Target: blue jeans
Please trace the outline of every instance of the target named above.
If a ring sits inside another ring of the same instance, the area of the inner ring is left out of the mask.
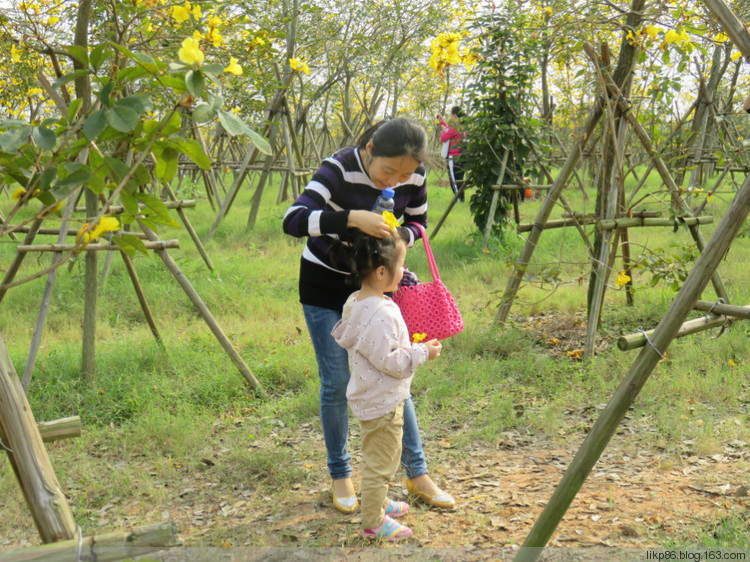
[[[347,351],[338,345],[331,335],[332,329],[341,317],[337,311],[309,305],[303,305],[304,316],[310,333],[317,360],[321,384],[320,393],[320,414],[324,437],[328,455],[328,467],[332,479],[349,478],[352,473],[350,461],[351,457],[347,449],[348,431],[348,405],[346,397],[346,390],[350,376],[349,364]],[[410,396],[404,403],[404,419],[401,462],[409,479],[415,478],[428,472],[413,403]]]

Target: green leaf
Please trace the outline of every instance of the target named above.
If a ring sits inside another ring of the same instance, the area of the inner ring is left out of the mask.
[[[123,251],[130,257],[134,257],[137,251],[142,253],[148,256],[148,252],[144,243],[141,239],[134,235],[130,234],[123,234],[123,235],[112,236],[112,241]]]
[[[65,84],[75,80],[80,77],[88,75],[91,72],[87,69],[80,69],[73,72],[63,76],[56,80],[52,85],[52,89],[57,89],[61,86]]]
[[[191,70],[186,73],[185,82],[188,92],[197,98],[202,96],[205,90],[205,78],[203,74],[200,70]]]
[[[156,160],[155,173],[160,182],[169,182],[176,174],[178,169],[179,153],[176,149],[170,146],[166,146],[159,154],[155,154]]]
[[[219,75],[223,74],[224,67],[218,64],[207,64],[202,66],[201,65],[201,69],[204,73],[215,75]]]
[[[50,186],[57,176],[57,167],[53,166],[44,170],[40,176],[40,181],[39,185],[41,190],[45,191],[49,190]]]
[[[72,45],[67,47],[68,52],[75,58],[80,62],[81,66],[85,67],[89,65],[89,57],[87,48],[81,45]]]
[[[68,107],[67,116],[68,123],[72,123],[79,111],[83,102],[83,98],[77,98],[72,101]]]
[[[45,150],[53,150],[56,144],[56,137],[55,132],[46,127],[38,126],[32,128],[32,137],[36,145]]]
[[[145,193],[139,193],[137,196],[138,200],[146,206],[141,212],[145,215],[149,215],[151,220],[159,224],[174,228],[180,228],[180,224],[170,216],[169,211],[163,201],[153,195]]]
[[[18,150],[20,146],[27,142],[28,136],[31,130],[31,126],[27,126],[15,128],[7,131],[0,136],[0,150],[10,154],[15,154]]]
[[[101,68],[102,63],[112,56],[113,51],[105,44],[100,44],[93,48],[89,56],[89,60],[92,67],[97,71]]]
[[[83,131],[86,137],[89,141],[93,141],[97,137],[106,129],[108,121],[107,115],[110,111],[107,109],[100,109],[93,112],[86,120],[83,127]]]
[[[104,107],[111,107],[110,97],[115,85],[113,81],[109,81],[109,82],[105,84],[102,88],[100,92],[99,97]]]
[[[210,104],[203,103],[199,105],[193,110],[192,117],[196,122],[201,123],[207,122],[213,120],[217,116],[217,112],[215,108]]]
[[[59,180],[55,188],[64,187],[72,187],[83,184],[91,177],[92,173],[90,168],[80,163],[72,162],[74,163],[67,163],[61,166],[61,171],[64,171],[64,177]]]
[[[201,169],[206,170],[210,169],[211,165],[210,157],[204,152],[197,140],[193,139],[186,139],[178,137],[170,139],[177,150],[185,155],[198,165]]]
[[[150,111],[153,107],[150,97],[145,95],[132,95],[116,101],[114,105],[116,107],[121,106],[126,107],[139,114]]]
[[[121,192],[121,202],[127,214],[134,216],[138,214],[139,210],[138,201],[135,196],[131,194],[126,192]]]
[[[265,138],[253,130],[238,117],[232,113],[224,110],[218,110],[219,121],[230,136],[243,135],[247,135],[259,151],[267,155],[271,155],[272,151],[271,146]]]
[[[107,122],[116,130],[122,132],[129,132],[135,129],[138,123],[138,114],[128,107],[120,105],[115,105],[107,115]]]

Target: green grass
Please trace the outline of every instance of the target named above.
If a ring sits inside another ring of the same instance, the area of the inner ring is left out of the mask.
[[[269,396],[256,396],[157,255],[138,256],[134,264],[165,345],[163,350],[154,342],[122,262],[116,255],[108,277],[99,290],[96,378],[89,384],[80,378],[83,264],[81,259],[60,270],[28,396],[37,420],[81,415],[85,429],[84,439],[50,445],[59,477],[73,497],[75,515],[84,527],[98,525],[98,509],[137,490],[139,504],[157,506],[170,495],[159,482],[179,489],[182,480],[207,469],[207,462],[216,462],[218,478],[232,488],[248,488],[253,495],[286,491],[320,471],[321,450],[294,449],[284,436],[302,427],[317,428],[318,398],[317,368],[297,295],[297,275],[302,244],[282,234],[281,219],[289,203],[276,204],[277,183],[266,189],[258,221],[252,232],[245,229],[252,192],[245,187],[206,248],[216,269],[208,271],[185,229],[161,232],[163,238],[179,238],[181,249],[169,251]],[[431,243],[443,279],[459,303],[467,329],[447,342],[442,359],[422,367],[412,386],[424,435],[449,435],[454,448],[497,444],[503,432],[513,429],[548,435],[550,439],[579,439],[587,424],[567,414],[607,402],[638,352],[621,353],[613,347],[586,363],[551,354],[539,330],[524,330],[524,322],[540,315],[570,319],[585,311],[590,261],[577,230],[561,229],[544,232],[506,326],[496,325],[495,315],[515,259],[523,246],[523,239],[509,230],[503,244],[491,239],[486,251],[469,215],[468,204],[458,205]],[[745,406],[750,400],[747,353],[748,328],[739,322],[715,340],[716,330],[675,341],[637,399],[631,415],[652,428],[638,437],[644,445],[675,452],[678,444],[691,439],[697,453],[709,454],[729,439],[750,440]],[[677,293],[663,285],[650,286],[650,274],[637,268],[635,307],[627,307],[624,294],[611,283],[603,313],[601,336],[611,341],[621,334],[655,327]],[[11,290],[0,305],[0,329],[17,371],[22,374],[45,281],[44,277]],[[719,269],[734,303],[746,304],[750,298],[750,240],[740,237]],[[647,247],[676,253],[691,240],[686,231],[657,228],[630,231],[634,259]],[[746,546],[746,514],[729,514],[710,534],[696,528],[694,535],[710,546]],[[0,508],[21,533],[31,533],[11,471],[0,469]],[[199,187],[185,185],[185,195],[199,197],[198,207],[186,212],[202,239],[215,218]],[[430,222],[434,226],[451,199],[448,187],[430,186]],[[430,278],[421,244],[407,255],[407,266],[424,278]],[[18,278],[30,275],[47,265],[49,256],[28,256]],[[538,200],[521,204],[523,222],[532,222],[542,203]],[[8,264],[15,254],[14,243],[0,243],[0,263]],[[726,207],[717,197],[706,209],[718,219]],[[582,208],[579,191],[566,193],[572,207]],[[707,240],[716,224],[703,228]],[[2,199],[0,208],[8,209],[12,202]],[[145,459],[157,460],[145,469]]]

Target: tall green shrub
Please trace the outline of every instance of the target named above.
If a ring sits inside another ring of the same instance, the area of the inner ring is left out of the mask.
[[[531,116],[535,106],[532,85],[538,70],[533,62],[538,43],[523,34],[525,14],[510,7],[479,19],[477,25],[481,45],[479,49],[480,58],[476,72],[476,80],[468,86],[468,109],[465,121],[467,134],[462,153],[462,158],[471,186],[477,187],[470,198],[470,207],[475,223],[480,230],[484,230],[490,211],[493,190],[492,186],[496,185],[505,151],[509,152],[503,183],[519,183],[532,172],[531,150],[536,144],[542,125],[541,121]],[[501,191],[494,217],[493,234],[500,234],[511,202],[512,192]]]

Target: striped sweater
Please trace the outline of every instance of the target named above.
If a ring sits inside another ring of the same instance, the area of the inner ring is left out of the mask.
[[[370,210],[381,192],[373,183],[366,172],[356,146],[344,149],[325,159],[304,190],[286,213],[283,220],[283,229],[285,233],[295,237],[309,237],[301,258],[299,286],[300,303],[341,311],[349,295],[358,288],[346,282],[351,273],[343,253],[336,250],[335,239],[345,242],[355,230],[347,227],[349,210]],[[394,204],[394,215],[405,223],[417,222],[426,227],[427,219],[427,199],[426,176],[424,166],[420,165],[409,180],[395,187]],[[410,245],[421,236],[417,228],[409,228],[411,239]]]

